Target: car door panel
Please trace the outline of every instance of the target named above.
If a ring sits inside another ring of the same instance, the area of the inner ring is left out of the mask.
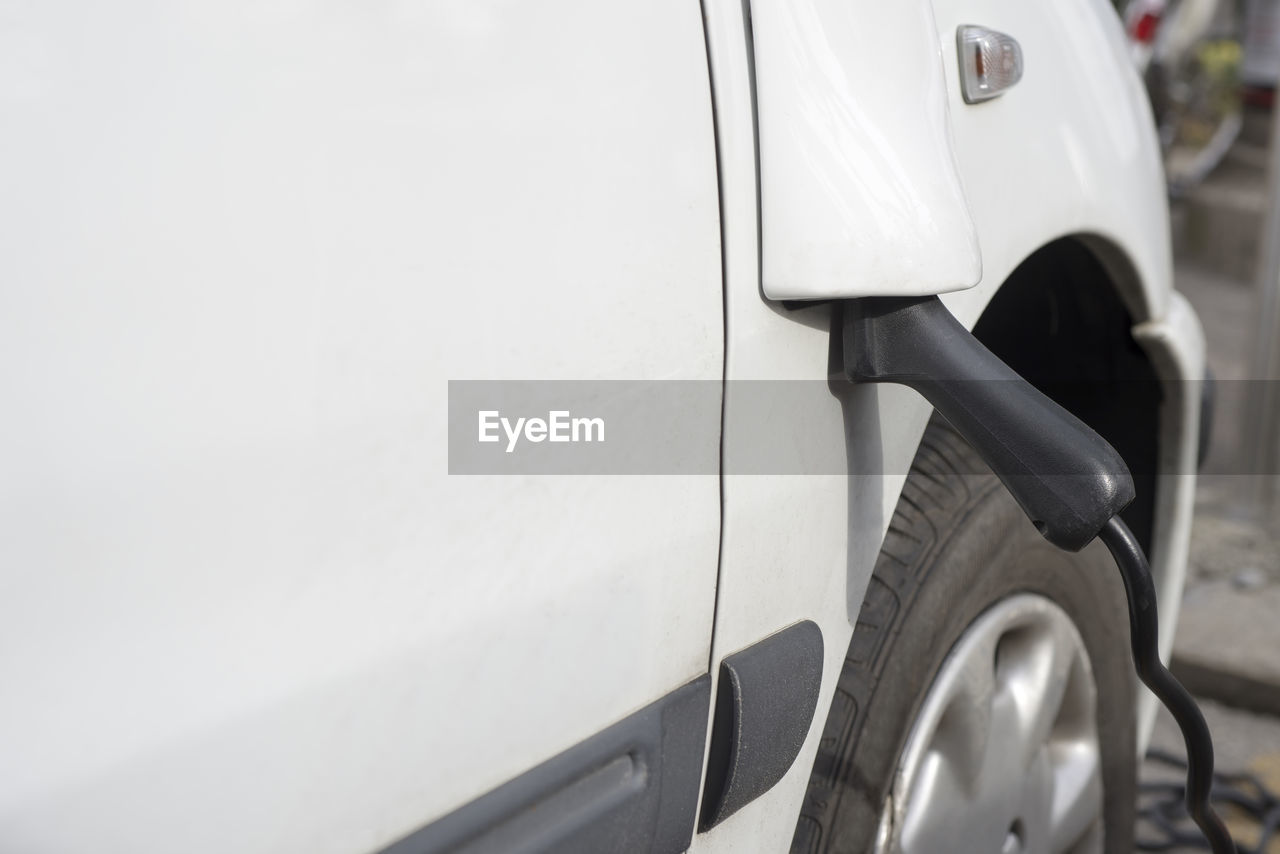
[[[4,24],[23,85],[3,85],[0,226],[7,280],[0,299],[0,386],[13,417],[0,426],[4,591],[0,601],[0,756],[0,849],[28,851],[360,851],[385,846],[593,735],[707,672],[719,533],[719,485],[715,470],[668,476],[449,475],[447,382],[463,380],[721,380],[724,353],[716,167],[704,41],[697,4],[443,2],[426,4],[126,3],[22,4]],[[716,451],[718,408],[689,437]]]

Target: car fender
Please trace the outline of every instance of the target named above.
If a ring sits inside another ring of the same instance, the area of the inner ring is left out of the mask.
[[[762,409],[751,383],[814,380],[835,371],[831,348],[832,310],[828,304],[778,304],[783,299],[831,300],[873,294],[899,295],[946,291],[943,302],[970,328],[1018,264],[1054,239],[1072,235],[1089,246],[1106,268],[1136,326],[1134,332],[1166,387],[1180,390],[1162,405],[1161,462],[1192,472],[1198,428],[1195,399],[1204,362],[1203,339],[1192,309],[1173,291],[1167,208],[1158,149],[1142,86],[1126,59],[1118,20],[1103,0],[1076,0],[1064,6],[993,0],[937,0],[932,5],[937,68],[945,81],[946,145],[934,145],[934,174],[958,176],[965,210],[949,214],[962,233],[971,221],[982,272],[975,282],[907,282],[905,257],[893,269],[860,255],[853,243],[801,260],[793,269],[816,271],[808,288],[784,275],[787,242],[799,234],[833,235],[818,218],[834,216],[829,199],[809,207],[770,191],[772,169],[783,168],[816,193],[833,187],[803,172],[814,164],[773,165],[768,145],[782,136],[769,126],[769,56],[760,50],[775,0],[754,0],[744,22],[741,4],[727,0],[704,0],[716,112],[726,289],[726,369],[722,546],[711,676],[717,661],[788,625],[812,618],[823,632],[826,661],[817,712],[799,756],[779,784],[728,820],[693,839],[696,852],[784,849],[791,838],[846,649],[855,628],[871,572],[931,409],[917,394],[899,386],[855,387],[842,400],[817,388],[808,405]],[[975,23],[1009,34],[1023,45],[1026,73],[1004,96],[982,104],[964,104],[957,79],[955,27]],[[1166,647],[1172,635],[1185,561],[1194,478],[1164,478],[1156,499],[1156,562]],[[769,418],[768,440],[785,448],[839,448],[847,471],[742,473],[737,462],[771,450],[750,447],[762,418]],[[875,28],[879,12],[868,4],[853,12],[816,1],[805,5],[833,25]],[[1154,708],[1148,696],[1139,712],[1140,732],[1147,732]],[[953,244],[923,264],[965,257]],[[790,238],[770,230],[780,221],[789,222]],[[892,121],[892,116],[863,114],[867,122]],[[900,253],[912,236],[893,234]],[[870,78],[862,86],[893,85],[891,80]],[[749,83],[754,58],[758,104]],[[846,186],[856,193],[858,172],[852,171]],[[890,42],[900,33],[880,30],[879,37]],[[872,167],[847,158],[851,170]]]
[[[1165,315],[1171,278],[1167,207],[1159,149],[1145,93],[1127,55],[1120,21],[1105,0],[1082,0],[1046,6],[1002,0],[928,0],[866,5],[854,12],[831,0],[756,0],[751,4],[758,119],[762,290],[770,299],[793,300],[978,291],[954,304],[970,323],[1016,265],[1038,247],[1066,234],[1091,234],[1133,286],[1124,297],[1138,322]],[[1021,45],[1025,69],[1021,80],[999,97],[976,104],[965,104],[960,89],[955,30],[965,24],[978,24],[1012,36]]]
[[[1160,151],[1146,94],[1127,56],[1120,21],[1106,0],[1079,0],[1058,4],[1023,4],[1006,0],[934,0],[939,49],[943,55],[957,163],[981,245],[983,278],[973,292],[949,304],[969,324],[1022,260],[1053,239],[1068,235],[1083,235],[1109,270],[1135,323],[1166,317],[1169,310],[1172,276],[1168,210]],[[1001,96],[978,104],[965,104],[959,91],[956,28],[966,24],[980,24],[1017,39],[1024,57],[1024,77]]]

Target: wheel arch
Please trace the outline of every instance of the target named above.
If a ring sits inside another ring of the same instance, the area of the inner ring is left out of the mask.
[[[1160,652],[1166,661],[1171,653],[1186,575],[1195,492],[1195,472],[1200,453],[1206,362],[1203,332],[1192,307],[1170,284],[1149,279],[1121,244],[1098,233],[1074,233],[1044,243],[1024,257],[985,298],[973,329],[983,342],[1052,397],[1098,431],[1119,450],[1136,477],[1137,499],[1124,514],[1151,558],[1161,617]],[[1045,334],[1049,305],[1079,310],[1074,336]],[[1155,699],[1144,691],[1138,700],[1139,750],[1144,752],[1156,711]],[[1073,390],[1052,380],[1072,379],[1072,370],[1084,386]],[[1083,363],[1072,356],[1084,352]]]
[[[1095,235],[1075,235],[1054,240],[1038,248],[1019,263],[989,299],[972,331],[981,341],[1021,375],[1097,431],[1121,453],[1134,476],[1138,496],[1123,515],[1147,549],[1151,548],[1155,522],[1158,452],[1163,384],[1153,359],[1133,334],[1133,328],[1150,317],[1151,304],[1133,265],[1117,245]]]

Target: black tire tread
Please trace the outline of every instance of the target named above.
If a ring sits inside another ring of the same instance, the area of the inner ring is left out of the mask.
[[[890,523],[858,616],[823,733],[791,849],[796,854],[851,850],[847,839],[837,840],[836,826],[856,798],[865,825],[867,813],[878,814],[889,780],[867,779],[855,760],[855,744],[873,698],[894,656],[890,656],[905,619],[935,568],[946,562],[936,559],[975,513],[995,499],[1013,503],[994,474],[960,474],[984,471],[985,465],[970,446],[936,415],[928,426]],[[1124,850],[1124,841],[1108,839],[1108,850]]]

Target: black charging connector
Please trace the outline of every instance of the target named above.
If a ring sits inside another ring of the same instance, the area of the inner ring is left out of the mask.
[[[1077,552],[1094,539],[1107,521],[1124,509],[1135,497],[1134,481],[1121,455],[1098,434],[1018,375],[962,326],[936,296],[920,298],[869,297],[850,301],[844,304],[843,349],[846,374],[856,382],[887,382],[905,385],[917,390],[964,436],[1002,481],[1030,519],[1050,543]]]
[[[1126,588],[1133,659],[1138,676],[1173,715],[1182,732],[1188,755],[1186,806],[1216,854],[1235,854],[1235,845],[1209,801],[1213,770],[1213,748],[1208,728],[1194,700],[1159,660],[1155,588],[1146,558],[1138,542],[1118,515],[1135,497],[1134,481],[1122,457],[1101,436],[1023,379],[965,329],[936,296],[906,298],[868,297],[845,302],[842,329],[845,373],[854,382],[893,382],[916,389],[976,449],[1046,539],[1065,550],[1077,551],[1099,536],[1114,556]]]

